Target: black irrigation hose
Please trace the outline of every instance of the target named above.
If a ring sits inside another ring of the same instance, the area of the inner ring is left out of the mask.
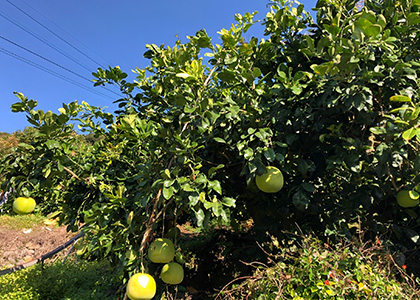
[[[46,259],[50,258],[59,252],[63,250],[69,246],[74,242],[83,236],[84,234],[82,231],[64,244],[60,246],[48,253],[38,258],[26,263],[10,268],[4,270],[0,270],[0,276],[15,272],[19,270],[24,269],[31,266],[41,262],[43,263]]]

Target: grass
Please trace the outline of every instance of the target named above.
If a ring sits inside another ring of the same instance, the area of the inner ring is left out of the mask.
[[[30,228],[43,225],[43,221],[47,219],[43,216],[35,214],[29,214],[27,215],[0,215],[0,225],[2,228],[9,229],[16,229],[18,230],[26,228]]]
[[[47,264],[43,266],[39,264],[32,267],[9,274],[0,277],[0,300],[7,300],[11,299],[18,300],[97,300],[115,300],[117,288],[120,284],[116,279],[115,273],[105,261],[81,262],[77,264],[73,261],[66,261],[65,263],[57,262]]]

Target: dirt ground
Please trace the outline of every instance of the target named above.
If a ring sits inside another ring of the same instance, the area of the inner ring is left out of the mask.
[[[31,228],[17,229],[12,229],[5,226],[0,223],[0,270],[18,265],[29,262],[42,256],[62,245],[69,240],[76,234],[72,233],[67,233],[65,227],[60,227],[53,225],[35,225]],[[62,251],[58,256],[62,256],[67,254],[71,247],[70,247]]]

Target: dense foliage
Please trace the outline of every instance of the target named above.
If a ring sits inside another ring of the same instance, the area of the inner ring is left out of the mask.
[[[236,228],[241,221],[252,218],[257,228],[274,233],[278,230],[294,228],[297,223],[302,229],[333,236],[340,235],[350,236],[360,226],[369,228],[372,234],[387,234],[394,239],[409,239],[410,247],[419,243],[417,208],[403,210],[395,203],[395,193],[401,189],[410,189],[413,197],[418,197],[420,158],[418,154],[420,137],[418,100],[420,53],[420,31],[419,0],[366,1],[362,10],[356,7],[357,1],[319,0],[316,6],[317,22],[300,5],[281,0],[272,1],[264,22],[266,39],[245,39],[244,35],[254,23],[252,14],[236,15],[236,24],[219,32],[222,44],[215,44],[203,29],[199,31],[184,44],[179,41],[172,47],[149,45],[144,56],[151,60],[150,66],[136,71],[136,82],[127,82],[125,73],[117,67],[95,72],[96,85],[117,84],[126,97],[118,100],[119,110],[112,114],[83,102],[66,104],[56,113],[36,110],[36,102],[18,93],[20,101],[12,106],[13,112],[26,112],[29,123],[39,130],[33,141],[18,145],[13,153],[2,159],[1,172],[5,179],[4,188],[13,186],[19,194],[36,198],[59,209],[61,221],[75,231],[84,223],[83,230],[88,231],[86,249],[89,253],[108,256],[128,273],[146,265],[145,249],[154,231],[159,236],[175,223],[187,219],[203,227],[212,219]],[[285,183],[281,192],[265,195],[255,185],[255,175],[263,173],[269,164],[283,171]],[[81,130],[95,135],[94,144],[78,143],[73,131],[73,121],[79,121]]]

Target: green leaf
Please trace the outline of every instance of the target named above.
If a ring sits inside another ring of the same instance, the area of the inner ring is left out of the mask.
[[[418,12],[412,12],[410,13],[409,13],[407,17],[408,25],[411,26],[416,25],[420,23],[420,13]]]
[[[221,214],[223,210],[223,204],[217,201],[213,201],[213,203],[212,210],[215,216],[219,217]]]
[[[403,139],[407,140],[411,140],[417,133],[417,129],[413,127],[411,128],[407,129],[409,130],[404,131],[402,135]]]
[[[199,201],[202,201],[200,202],[205,203],[206,202],[205,197],[206,199],[206,193],[204,192],[200,192],[199,197]]]
[[[382,28],[381,26],[377,24],[372,24],[374,25],[368,26],[368,27],[364,29],[365,34],[371,37],[375,37],[380,34],[381,30],[382,32]]]
[[[229,197],[226,197],[222,198],[221,202],[226,206],[231,207],[235,207],[236,203],[236,200],[233,198]]]
[[[261,70],[257,67],[255,67],[252,72],[252,76],[255,78],[256,78],[262,75],[262,74]]]
[[[247,159],[252,159],[254,154],[254,152],[252,148],[249,147],[245,149],[244,154],[244,158]]]
[[[62,161],[58,160],[57,163],[58,170],[61,172],[63,172],[64,168],[64,167],[61,162]]]
[[[171,175],[169,169],[165,169],[164,172],[164,173],[169,180],[171,177]]]
[[[192,192],[196,190],[194,189],[193,189],[189,183],[186,183],[181,186],[181,187],[183,191],[188,192]]]
[[[406,234],[412,241],[413,242],[418,245],[420,245],[420,237],[419,233],[418,233],[415,231],[411,229],[406,229]]]
[[[188,196],[189,201],[189,205],[192,207],[196,206],[200,200],[200,198],[198,194],[194,193],[194,194]]]
[[[234,72],[230,70],[223,70],[218,74],[218,78],[223,81],[226,82],[231,82],[235,80],[236,78],[236,76]]]
[[[305,211],[308,207],[309,200],[307,194],[303,191],[300,189],[293,195],[292,200],[292,202],[295,207],[300,211]]]
[[[207,210],[213,207],[214,203],[210,201],[205,201],[203,204],[205,209]]]
[[[174,179],[170,180],[166,180],[163,182],[163,186],[167,188],[173,185],[175,181]]]
[[[385,128],[381,127],[372,127],[369,129],[373,134],[377,135],[386,134],[386,132],[387,132]]]
[[[184,106],[184,112],[188,114],[191,113],[193,113],[197,108],[197,106],[191,106],[187,104],[187,105]]]
[[[18,147],[27,149],[28,150],[34,150],[35,148],[33,146],[26,143],[20,143],[19,142]]]
[[[183,78],[185,79],[190,77],[192,76],[187,73],[179,73],[175,75],[178,77]]]
[[[205,225],[205,220],[206,216],[204,211],[200,208],[199,210],[195,212],[195,215],[197,220],[197,224],[200,228],[201,227]]]
[[[268,148],[264,150],[264,155],[267,160],[271,162],[275,161],[276,155],[275,151],[271,148]]]
[[[236,56],[232,56],[230,57],[226,57],[224,61],[226,65],[232,64],[236,62],[237,62],[237,58]]]
[[[223,139],[219,137],[214,137],[213,139],[217,142],[221,143],[226,144],[226,141]]]
[[[204,174],[199,174],[194,181],[194,184],[199,185],[203,185],[207,184],[208,180]]]
[[[213,180],[215,181],[209,181],[208,184],[208,188],[211,189],[215,191],[221,195],[222,194],[222,190],[220,182],[217,180]]]
[[[11,105],[12,112],[21,112],[25,111],[25,104],[21,102],[18,102]]]
[[[316,192],[315,191],[316,189],[314,185],[306,182],[303,182],[301,185],[304,190],[310,193]]]
[[[168,200],[169,199],[173,196],[174,192],[174,188],[171,186],[169,187],[164,187],[162,193],[164,197],[164,198]]]
[[[330,66],[326,64],[318,65],[317,65],[314,64],[309,67],[314,71],[315,74],[322,76],[326,75],[328,71],[330,68]]]
[[[60,147],[60,143],[56,140],[47,140],[45,143],[45,144],[49,149],[58,148]]]
[[[219,164],[218,166],[210,168],[208,174],[209,178],[210,177],[218,170],[224,168],[225,165],[223,164]]]
[[[411,107],[407,107],[405,104],[404,106],[396,108],[391,110],[390,113],[396,113],[401,111],[405,111],[409,110],[413,111],[413,110]]]
[[[396,96],[391,96],[390,99],[391,101],[398,102],[411,102],[411,101],[410,97],[401,95],[394,95]]]
[[[57,118],[57,121],[59,125],[62,125],[67,123],[68,120],[69,122],[69,118],[68,116],[64,114],[60,114]]]

